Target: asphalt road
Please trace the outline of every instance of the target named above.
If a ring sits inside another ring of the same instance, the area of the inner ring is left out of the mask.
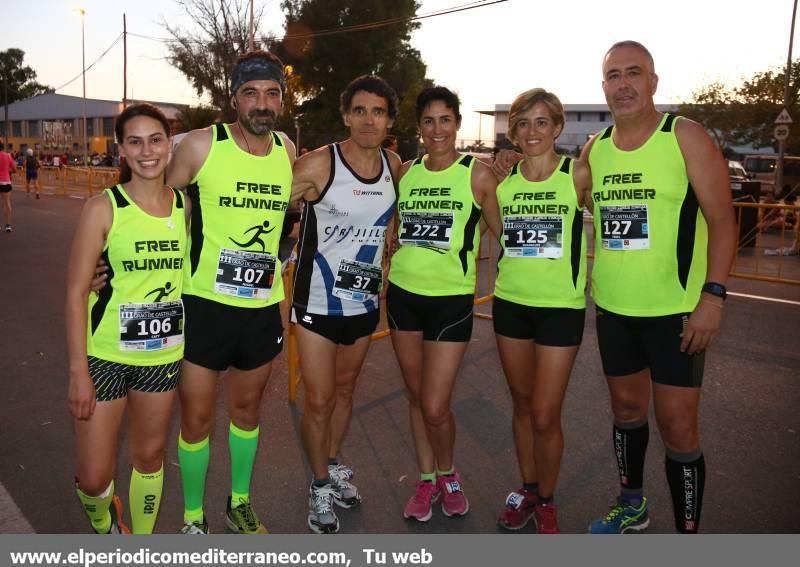
[[[38,201],[15,190],[14,233],[0,233],[0,479],[0,503],[3,486],[22,514],[0,514],[0,533],[26,531],[29,524],[38,533],[90,533],[90,527],[73,492],[71,420],[66,408],[67,362],[63,328],[63,284],[69,244],[83,200],[46,195]],[[730,290],[747,295],[786,299],[788,303],[738,296],[728,298],[722,332],[707,356],[701,415],[702,438],[708,466],[702,532],[745,533],[800,532],[800,287],[733,279]],[[416,470],[402,382],[388,338],[373,343],[357,389],[353,423],[341,457],[356,470],[355,480],[364,498],[361,508],[340,512],[342,533],[496,533],[495,519],[507,493],[519,484],[510,426],[511,402],[498,361],[490,320],[478,319],[452,401],[458,425],[456,459],[471,506],[468,517],[450,520],[437,511],[427,525],[407,523],[401,511],[413,488]],[[592,518],[604,513],[616,493],[616,475],[611,443],[611,417],[590,308],[584,341],[569,386],[563,417],[566,446],[556,497],[562,531],[582,533]],[[251,495],[264,524],[274,533],[306,533],[308,472],[299,442],[299,417],[302,406],[302,388],[297,407],[288,403],[285,352],[276,362],[263,406],[262,433]],[[221,383],[205,506],[212,531],[224,530],[224,507],[229,488],[226,411]],[[663,448],[653,419],[646,474],[646,491],[651,501],[651,533],[673,532],[671,506],[663,471]],[[175,444],[170,444],[166,460],[166,485],[157,532],[174,533],[182,526],[182,502]],[[120,451],[117,490],[126,501],[130,466],[124,450]],[[176,418],[170,436],[177,439]],[[800,265],[799,257],[786,259]]]

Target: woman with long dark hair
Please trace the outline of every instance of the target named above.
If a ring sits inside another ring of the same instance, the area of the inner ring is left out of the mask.
[[[165,185],[165,173],[170,151],[170,130],[168,121],[156,106],[141,104],[128,107],[116,120],[115,131],[121,155],[127,160],[120,182],[87,202],[77,226],[67,270],[66,327],[69,361],[69,409],[73,416],[76,451],[76,492],[96,533],[131,533],[123,522],[121,502],[114,489],[119,427],[127,409],[132,469],[129,495],[133,533],[152,533],[159,508],[163,484],[163,455],[183,351],[182,269],[187,237],[188,202],[179,192]],[[96,295],[89,292],[99,258],[109,266],[106,284]]]

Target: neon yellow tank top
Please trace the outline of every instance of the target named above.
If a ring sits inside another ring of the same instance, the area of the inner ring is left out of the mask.
[[[185,267],[184,293],[201,297],[231,306],[255,308],[276,304],[284,298],[284,294],[278,250],[283,221],[290,197],[292,180],[291,163],[280,135],[274,132],[272,148],[268,156],[254,156],[240,149],[235,142],[227,124],[216,124],[213,128],[213,141],[207,158],[187,190],[192,202],[189,257]]]
[[[187,247],[187,238],[184,210],[183,195],[175,189],[171,214],[164,218],[154,217],[141,210],[120,185],[105,190],[112,204],[113,218],[102,256],[109,268],[107,284],[98,294],[90,294],[87,323],[87,354],[109,361],[138,366],[147,366],[171,363],[181,359],[183,355],[183,307],[181,299],[184,260]]]
[[[674,130],[678,117],[666,113],[655,132],[640,148],[630,151],[619,150],[613,143],[613,125],[597,135],[589,156],[593,185],[595,243],[595,257],[592,274],[592,295],[596,303],[604,309],[624,315],[637,316],[660,316],[693,311],[698,301],[707,271],[707,225],[687,176],[686,167]]]
[[[503,228],[502,244],[503,254],[498,263],[495,296],[522,305],[540,307],[585,308],[586,266],[586,239],[583,229],[583,214],[578,202],[573,180],[574,161],[568,157],[562,157],[558,166],[546,180],[535,182],[525,179],[521,171],[521,162],[515,165],[510,174],[498,185],[497,194]]]
[[[400,248],[392,258],[389,278],[390,282],[410,292],[426,296],[437,296],[474,294],[476,281],[476,266],[475,257],[480,241],[479,223],[481,210],[473,198],[471,179],[474,157],[465,155],[458,158],[446,170],[430,172],[425,165],[425,157],[417,159],[400,180],[398,194],[399,230]]]

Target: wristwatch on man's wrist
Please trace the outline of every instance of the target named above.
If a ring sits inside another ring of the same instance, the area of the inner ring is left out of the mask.
[[[713,282],[706,282],[702,288],[702,292],[721,298],[724,302],[727,296],[727,290],[725,286],[719,283]]]

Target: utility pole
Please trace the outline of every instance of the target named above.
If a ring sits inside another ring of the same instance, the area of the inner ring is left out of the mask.
[[[122,102],[123,110],[127,108],[127,38],[126,15],[127,14],[123,13],[123,56],[124,60],[123,65],[123,95]]]
[[[788,112],[789,100],[789,90],[792,60],[793,39],[795,26],[795,22],[797,10],[798,0],[794,0],[790,32],[789,44],[784,81],[784,107]],[[776,198],[783,192],[784,170],[785,140],[779,140],[779,152],[776,164],[775,187]]]
[[[85,75],[86,71],[85,60],[85,34],[84,23],[86,10],[83,8],[74,8],[80,14],[81,20],[82,50],[82,66],[83,88],[83,100],[82,117],[83,125],[82,129],[83,141],[83,159],[84,167],[88,164],[88,148],[87,125],[86,100],[86,86]]]
[[[250,0],[249,3],[250,18],[249,25],[249,42],[248,51],[254,51],[255,47],[254,46],[254,0]]]

